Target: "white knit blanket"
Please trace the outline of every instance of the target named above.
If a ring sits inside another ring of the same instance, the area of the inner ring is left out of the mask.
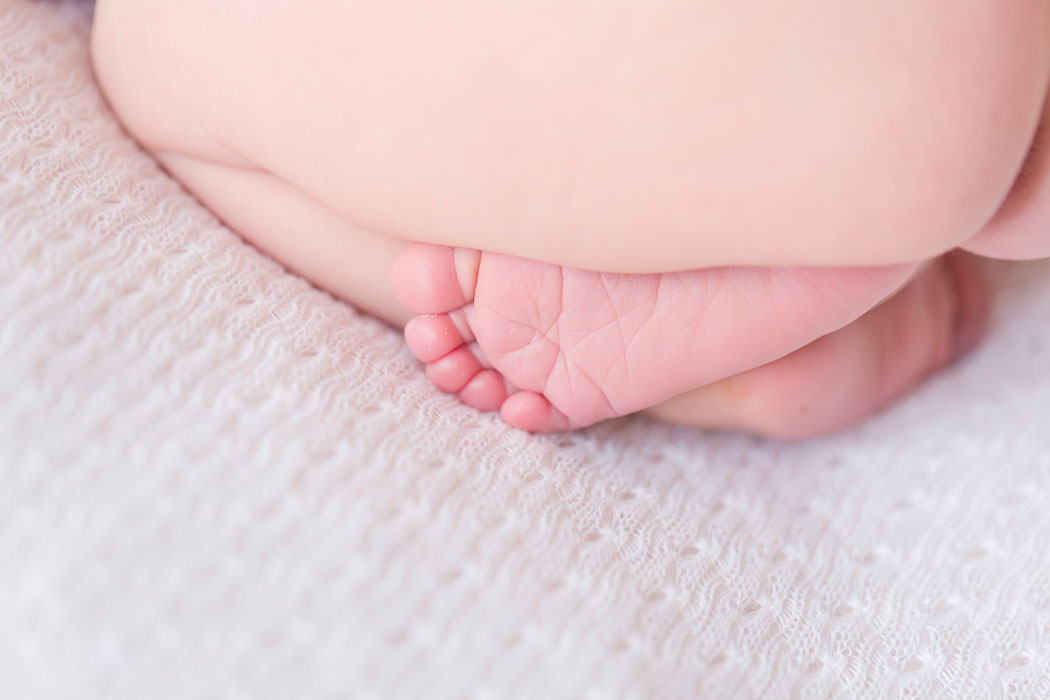
[[[982,350],[885,414],[831,440],[789,445],[628,419],[566,436],[530,437],[433,390],[395,332],[314,289],[225,230],[123,134],[94,87],[86,49],[91,6],[69,1],[0,1],[0,697],[23,698],[1049,698],[1050,680],[1050,265],[1001,266],[994,329]]]

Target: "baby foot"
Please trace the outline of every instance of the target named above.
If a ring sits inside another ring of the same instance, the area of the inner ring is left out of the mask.
[[[419,244],[409,247],[394,264],[393,284],[400,301],[418,315],[405,328],[406,339],[415,356],[427,365],[427,375],[440,389],[457,394],[463,402],[483,410],[498,410],[509,424],[538,433],[577,428],[647,408],[678,394],[774,360],[856,319],[904,283],[915,266],[870,268],[725,268],[661,274],[613,274],[579,270],[495,253]]]
[[[842,430],[875,413],[916,386],[921,380],[975,348],[987,327],[990,299],[979,259],[956,251],[926,264],[902,290],[846,327],[824,336],[776,361],[682,394],[646,411],[651,415],[674,422],[708,428],[728,428],[784,439],[805,439]]]

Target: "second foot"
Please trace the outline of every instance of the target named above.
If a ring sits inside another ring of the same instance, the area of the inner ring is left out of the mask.
[[[914,270],[912,266],[873,268],[727,268],[652,275],[609,274],[568,268],[494,253],[421,244],[409,247],[394,264],[393,283],[401,303],[419,315],[406,325],[406,339],[415,356],[427,365],[427,376],[442,390],[458,394],[465,403],[483,410],[499,410],[507,423],[534,432],[552,432],[580,427],[647,408],[679,394],[775,360],[851,322],[899,288]]]
[[[987,323],[988,307],[987,292],[977,258],[956,251],[926,266],[905,288],[855,322],[769,364],[686,393],[649,410],[649,414],[669,421],[704,427],[732,429],[784,439],[804,439],[844,429],[875,412],[908,391],[928,375],[971,351],[977,344]]]

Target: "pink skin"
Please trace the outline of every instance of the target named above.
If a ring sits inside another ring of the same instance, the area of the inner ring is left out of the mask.
[[[915,266],[871,268],[727,268],[663,274],[629,275],[583,271],[492,253],[419,244],[406,250],[394,264],[394,291],[408,308],[421,315],[406,325],[406,339],[415,356],[427,364],[427,376],[442,390],[458,394],[464,402],[483,410],[499,409],[507,423],[530,431],[547,432],[577,428],[647,408],[679,394],[771,361],[850,323],[905,283]]]
[[[844,269],[734,267],[665,274],[601,274],[559,265],[640,273],[728,265],[871,265],[929,258],[959,244],[983,254],[1020,258],[1049,254],[1047,162],[1041,131],[1021,171],[1050,75],[1046,3],[878,3],[860,6],[817,0],[786,10],[781,3],[614,3],[601,9],[601,32],[588,4],[524,4],[513,18],[491,3],[455,3],[437,10],[414,3],[319,4],[311,9],[261,1],[248,22],[200,0],[178,3],[99,0],[93,49],[97,73],[123,123],[167,168],[240,234],[310,280],[397,326],[409,319],[394,294],[421,317],[408,323],[405,336],[436,385],[479,409],[499,409],[510,424],[536,431],[568,429],[644,408],[671,420],[797,437],[837,428],[877,408],[948,359],[980,323],[956,264],[932,262],[898,295],[860,317],[901,285],[915,267]],[[439,246],[410,246],[398,238],[493,250],[522,257]],[[623,36],[638,43],[624,64]],[[393,283],[382,273],[397,258]]]
[[[975,342],[983,325],[984,293],[973,272],[955,256],[925,274],[902,293],[846,329],[833,334],[891,293],[914,268],[724,268],[658,275],[629,275],[589,272],[475,250],[416,245],[401,254],[394,267],[394,290],[403,304],[420,315],[406,326],[406,340],[438,387],[485,411],[498,407],[507,423],[535,432],[566,430],[654,406],[656,415],[697,425],[738,426],[784,436],[805,436],[843,427],[870,413]],[[1020,172],[995,215],[962,247],[993,258],[1032,259],[1050,255],[1050,151],[1045,146],[1050,111],[1047,107]],[[789,406],[819,387],[854,387],[847,395],[821,396],[819,416],[811,413],[796,423],[764,420],[762,406],[776,406],[773,416],[792,416]],[[740,414],[726,395],[704,386],[722,379],[764,398]],[[910,328],[890,336],[878,330]],[[929,328],[951,328],[930,337]]]
[[[655,405],[649,413],[674,422],[745,430],[788,439],[806,438],[845,428],[880,409],[935,370],[970,351],[977,344],[986,324],[987,294],[973,258],[956,252],[923,266],[903,289],[844,328],[825,334],[831,324],[858,313],[912,268],[707,270],[671,275],[614,275],[566,269],[517,258],[420,244],[405,252],[394,266],[395,287],[406,305],[435,312],[415,318],[404,328],[407,342],[435,385],[481,411],[498,410],[508,423],[533,432],[561,431]],[[748,292],[755,289],[784,291],[780,304],[748,304]],[[791,345],[812,334],[822,336],[778,360],[766,354]],[[543,299],[559,298],[561,311],[542,311]],[[636,321],[627,342],[621,330],[634,317]],[[683,322],[682,312],[693,314],[699,321]],[[723,319],[706,326],[710,314]],[[717,334],[731,324],[736,332]]]
[[[1020,171],[1005,201],[988,224],[974,237],[964,244],[964,248],[977,254],[997,258],[1020,260],[1041,258],[1050,256],[1050,186],[1050,103],[1041,115],[1040,126]]]
[[[988,299],[976,258],[954,252],[926,266],[905,288],[851,324],[773,362],[676,397],[652,409],[649,413],[674,422],[744,430],[785,439],[802,439],[841,430],[886,406],[933,372],[976,347],[987,323]]]

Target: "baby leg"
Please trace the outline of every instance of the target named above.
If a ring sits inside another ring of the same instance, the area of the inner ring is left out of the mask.
[[[548,338],[573,342],[562,364],[586,381],[574,383],[568,375],[553,376],[541,387],[576,419],[571,423],[540,394],[521,393],[506,403],[507,384],[497,372],[483,369],[481,347],[452,349],[430,363],[428,373],[440,386],[457,391],[466,402],[481,408],[502,408],[510,423],[535,430],[559,429],[643,407],[687,387],[768,361],[841,323],[898,283],[901,272],[882,269],[859,275],[834,270],[711,270],[664,276],[601,275],[491,254],[459,257],[478,258],[462,272],[484,312],[478,314],[457,310],[449,315],[417,320],[407,333],[416,352],[430,352],[477,329],[491,355],[515,313],[527,324],[545,312],[524,296],[530,291],[549,297],[558,293],[567,310],[547,328]],[[655,409],[660,417],[704,426],[729,426],[794,437],[830,429],[827,418],[851,420],[858,418],[944,360],[944,336],[953,325],[943,291],[916,281],[899,296],[848,327],[780,361],[677,398]],[[399,326],[408,317],[394,296],[386,270],[403,250],[397,278],[416,295],[415,304],[436,300],[434,294],[462,295],[459,274],[446,261],[451,248],[415,247],[357,227],[270,173],[219,162],[160,152],[159,159],[222,218],[248,239],[318,285]],[[602,386],[587,381],[624,339],[619,334],[593,340],[584,336],[599,314],[609,314],[608,329],[638,322],[638,311],[651,315],[637,326],[633,350],[624,350],[623,372],[606,373]],[[522,387],[545,370],[551,343],[546,341],[513,366],[499,363]],[[873,335],[873,329],[914,317],[914,308],[922,309],[920,332],[888,336]],[[848,338],[893,338],[895,353],[884,355],[858,346]],[[704,362],[685,369],[673,356],[689,349]],[[616,400],[619,410],[605,399],[590,407],[595,386]],[[543,286],[554,275],[567,282],[556,291]],[[504,304],[504,315],[484,304],[486,296]],[[681,312],[696,316],[697,323],[682,323]],[[828,388],[854,387],[848,394],[828,392]],[[595,300],[596,280],[606,296]],[[493,293],[491,281],[506,283]],[[532,304],[535,314],[519,315]],[[909,346],[927,354],[900,351]]]
[[[840,331],[824,337],[781,360],[675,398],[652,410],[658,417],[702,426],[739,428],[785,437],[801,437],[841,427],[874,410],[950,358],[960,295],[946,285],[948,265],[939,263],[887,302]],[[405,312],[395,299],[385,270],[405,244],[354,226],[272,175],[183,157],[161,155],[167,166],[229,224],[250,240],[320,286],[397,325],[405,322]],[[747,305],[750,294],[768,294],[785,281],[775,279],[774,271],[755,271],[756,279],[726,284],[721,270],[675,275],[677,285],[654,302],[653,311],[664,316],[658,305],[675,302],[683,289],[691,287],[691,305],[707,300],[708,314],[714,301],[737,298],[740,308],[723,308],[722,313],[733,320],[733,334],[719,337],[703,322],[692,327],[670,320],[671,339],[644,338],[655,331],[643,324],[637,346],[651,349],[632,360],[643,365],[633,373],[666,369],[664,380],[681,380],[680,365],[667,361],[667,351],[679,349],[691,332],[709,339],[698,341],[705,365],[699,369],[704,380],[720,377],[772,358],[829,328],[834,321],[813,306],[833,294],[841,301],[843,294],[831,286],[791,292],[776,304]],[[506,395],[506,382],[474,358],[485,356],[477,345],[470,354],[462,348],[430,363],[429,374],[441,386],[457,390],[465,401],[481,408],[500,408]],[[536,431],[581,425],[560,422],[561,411],[546,409],[546,399],[524,392],[503,406],[508,421]],[[592,397],[590,382],[557,384],[568,377],[557,375],[543,386],[565,406],[568,399],[576,412]],[[601,352],[565,352],[575,360],[572,370],[585,377],[618,342],[618,336],[604,337]],[[485,270],[491,276],[519,267],[510,279],[518,283],[550,266],[507,258],[502,269]],[[487,341],[501,330],[486,325],[477,315],[455,314],[465,334],[474,326]],[[602,390],[621,402],[631,390],[627,370],[621,378],[607,376]],[[409,329],[408,336],[417,352],[423,344],[433,351],[434,341],[419,337],[436,330],[431,318]],[[534,357],[515,366],[511,374],[518,382],[543,370],[546,360]],[[570,303],[589,313],[602,313],[596,304],[582,297],[579,283],[566,286]],[[529,288],[515,284],[504,288],[508,314],[518,313],[522,300],[513,298]],[[447,268],[414,271],[439,287]],[[647,304],[644,288],[620,297],[629,304]],[[596,273],[558,271],[563,277],[585,281]],[[616,281],[617,275],[602,275],[604,285],[631,284],[638,278]],[[788,319],[802,319],[802,325],[784,337]],[[651,392],[639,391],[641,408],[653,402]],[[615,324],[631,323],[630,312],[615,319]],[[828,271],[813,271],[815,286]],[[771,314],[777,314],[777,324],[769,325]],[[833,272],[822,279],[829,286]]]
[[[221,161],[218,156],[206,159],[159,151],[156,155],[166,168],[230,227],[287,267],[322,288],[395,326],[401,327],[412,316],[394,297],[388,274],[393,262],[409,243],[371,232],[338,215],[304,192],[264,170]]]
[[[477,286],[461,287],[485,313],[499,315],[502,303],[531,301],[513,293],[497,297],[498,286],[485,280],[537,280],[540,294],[532,296],[538,316],[554,314],[559,338],[554,344],[529,341],[508,351],[508,333],[496,323],[475,323],[466,335],[478,330],[493,357],[530,392],[523,392],[507,406],[507,417],[526,428],[549,429],[579,425],[640,408],[686,389],[769,361],[856,317],[900,284],[907,270],[871,271],[856,285],[839,271],[764,270],[722,270],[640,278],[603,275],[547,266],[511,257],[467,253],[477,258]],[[251,124],[261,113],[217,99],[207,105],[212,112],[187,112],[172,120],[191,98],[193,91],[178,93],[179,76],[194,75],[193,64],[159,87],[177,92],[153,103],[147,97],[158,81],[148,85],[135,82],[135,62],[119,67],[103,59],[101,73],[129,125],[191,189],[245,236],[315,282],[395,323],[404,321],[405,313],[396,307],[388,284],[377,275],[404,245],[362,227],[326,196],[338,172],[309,157],[314,144],[293,129],[280,133],[252,132]],[[547,284],[555,270],[576,285],[581,306],[571,315],[544,305],[561,289]],[[602,343],[602,333],[622,329],[633,313],[639,340],[621,335],[622,347]],[[255,135],[245,141],[224,142],[211,137],[232,119],[244,127],[237,136]],[[419,274],[449,277],[447,264],[405,265],[408,280]],[[637,376],[621,378],[614,402],[606,397],[604,383],[613,369]],[[540,363],[507,370],[510,355],[527,356],[534,347]],[[490,372],[486,383],[472,394],[475,399],[488,399],[497,388]],[[563,378],[549,383],[544,360],[561,365]],[[294,160],[284,148],[288,142],[300,145],[307,156]],[[578,389],[559,390],[558,382],[591,389],[591,396],[581,401]],[[586,308],[603,289],[608,306]],[[548,392],[573,415],[551,410]],[[240,77],[250,83],[261,71],[243,67]],[[429,290],[417,309],[436,310]],[[270,124],[280,120],[280,109],[262,110]],[[606,328],[592,326],[597,313],[608,315]],[[619,368],[608,356],[622,350],[625,360]],[[561,346],[562,333],[580,344],[570,348]],[[557,239],[574,240],[586,251],[587,237]],[[569,353],[592,358],[570,363]],[[376,176],[376,171],[365,166],[359,175]],[[439,188],[428,197],[439,201],[444,193]],[[685,338],[675,327],[683,327],[694,335]],[[105,40],[98,40],[101,54],[106,56]],[[309,100],[302,116],[309,123]],[[590,244],[598,256],[605,248]],[[137,57],[149,64],[150,53]],[[149,113],[160,104],[162,115]],[[136,92],[138,104],[126,98]],[[646,307],[650,316],[638,322]]]
[[[860,417],[947,359],[945,339],[954,322],[950,307],[955,297],[930,282],[946,278],[925,274],[895,298],[843,330],[826,337],[780,361],[674,399],[654,410],[659,417],[705,426],[734,427],[792,437],[824,431]],[[714,270],[666,277],[663,294],[647,310],[668,323],[669,338],[658,337],[660,326],[640,325],[635,348],[649,347],[648,353],[624,352],[624,376],[606,376],[603,390],[622,406],[624,400],[636,400],[638,409],[655,402],[652,384],[644,384],[637,400],[630,396],[632,377],[665,369],[666,394],[677,393],[683,372],[666,355],[691,342],[704,364],[690,371],[700,384],[771,359],[843,322],[844,316],[817,307],[831,299],[877,299],[898,277],[880,270],[870,279],[835,280],[842,271],[797,271],[814,276],[809,285],[793,287],[783,271],[753,270],[753,278],[724,279],[740,272]],[[165,165],[228,223],[260,247],[320,286],[399,326],[407,316],[395,298],[385,270],[407,244],[358,228],[269,173],[161,153]],[[598,278],[632,308],[645,307],[648,285],[626,290],[640,278],[584,273],[502,256],[482,256],[474,297],[490,295],[487,279],[513,282],[496,295],[511,316],[533,302],[518,298],[530,288],[526,281],[556,272],[571,283],[563,286],[570,315],[560,318],[554,338],[566,337],[559,328],[572,326],[572,306],[588,314],[608,313],[584,297],[596,289],[587,282]],[[499,408],[507,394],[505,381],[474,358],[485,356],[477,345],[471,353],[454,349],[432,363],[428,372],[442,387],[456,389],[467,402],[482,408]],[[545,410],[546,399],[525,392],[505,404],[504,413],[511,422],[537,431],[569,427],[559,410]],[[559,374],[543,386],[578,419],[571,426],[587,422],[579,413],[592,397],[593,384],[567,381]],[[593,340],[583,339],[566,354],[579,378],[602,370],[598,365],[620,339],[616,335],[603,338],[596,353]],[[402,257],[401,270],[433,290],[448,289],[448,267],[432,264],[427,269],[404,269],[407,264],[446,249],[416,249]],[[479,319],[508,321],[492,314],[454,314],[461,324],[451,337],[462,337],[476,327],[487,344],[502,331]],[[433,353],[436,319],[427,319],[408,329],[415,350],[426,344]],[[508,372],[523,385],[545,367],[547,360],[533,356]],[[686,324],[667,316],[683,307],[698,315],[699,324]],[[631,308],[620,307],[625,317],[610,318],[610,328],[631,322]],[[748,304],[754,294],[778,297],[778,304]],[[706,322],[701,311],[724,316],[720,322]],[[688,308],[679,306],[683,290],[691,295]],[[857,345],[858,338],[872,342],[871,348]],[[591,420],[629,411],[592,415]],[[580,332],[593,320],[584,317]],[[547,344],[532,353],[543,354]],[[611,405],[602,400],[599,411]]]
[[[581,268],[625,272],[656,272],[735,264],[800,265],[869,265],[926,259],[961,243],[991,217],[1017,176],[1035,131],[1050,73],[1050,4],[1042,0],[896,0],[844,3],[839,0],[653,2],[406,2],[289,3],[266,0],[219,12],[209,0],[98,0],[94,53],[100,79],[120,115],[148,146],[187,152],[205,137],[262,166],[356,224],[408,240],[489,250]]]

